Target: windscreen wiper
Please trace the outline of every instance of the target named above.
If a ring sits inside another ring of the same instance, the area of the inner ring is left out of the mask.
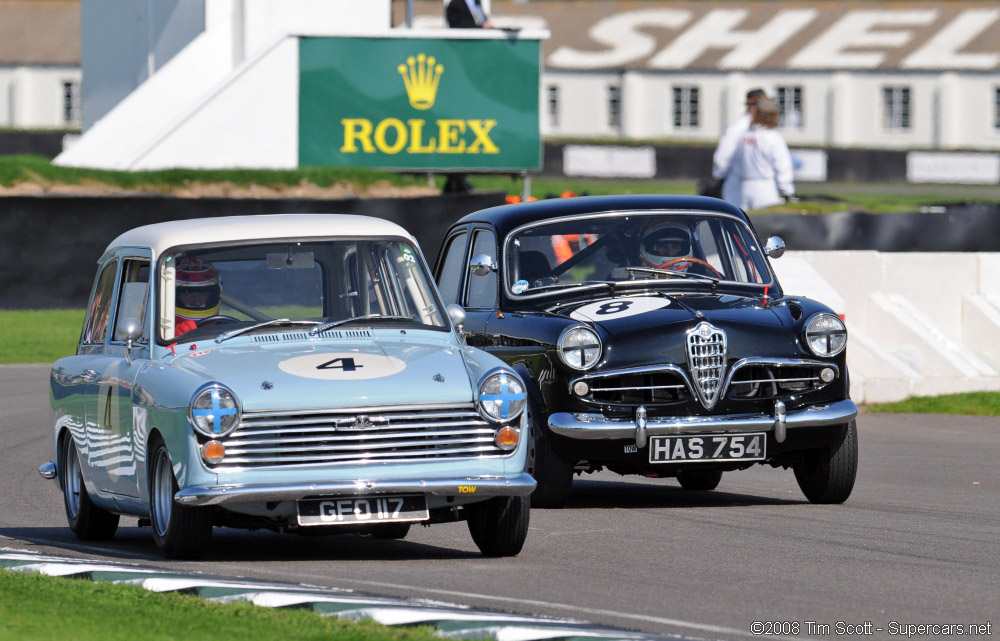
[[[341,319],[320,324],[309,330],[308,335],[314,336],[324,331],[338,326],[357,321],[378,319],[381,320],[402,320],[415,322],[411,316],[397,315],[369,314]]]
[[[255,324],[250,326],[231,330],[224,332],[214,339],[216,343],[220,343],[226,340],[260,328],[277,325],[315,325],[319,321],[303,320],[293,320],[285,318],[281,319],[274,319]]]

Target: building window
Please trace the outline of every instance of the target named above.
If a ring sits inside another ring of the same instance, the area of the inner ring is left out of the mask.
[[[799,86],[780,86],[776,88],[776,102],[780,111],[778,126],[787,129],[802,129],[804,125],[802,101],[802,88]]]
[[[1000,87],[996,87],[994,91],[994,125],[995,129],[1000,130]]]
[[[71,81],[67,81],[62,83],[63,93],[63,118],[64,124],[75,127],[80,127],[82,123],[80,89],[78,82]]]
[[[894,86],[883,87],[883,128],[888,131],[907,131],[911,129],[910,99],[910,87]]]
[[[549,124],[551,128],[559,128],[559,87],[555,85],[549,85],[547,88],[547,111],[549,119]]]
[[[673,88],[673,125],[676,128],[687,129],[696,129],[699,125],[699,89],[695,86],[678,86]]]
[[[619,131],[621,127],[621,90],[619,85],[608,85],[608,125],[612,130]]]

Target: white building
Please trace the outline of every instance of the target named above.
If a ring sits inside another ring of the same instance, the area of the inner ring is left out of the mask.
[[[1000,2],[988,1],[808,2],[730,2],[583,0],[493,0],[492,17],[495,26],[550,29],[552,35],[545,47],[541,113],[544,136],[668,140],[695,142],[715,141],[724,125],[741,113],[747,89],[763,87],[782,109],[781,129],[791,146],[1000,150]],[[441,26],[440,0],[418,1],[416,28]]]
[[[72,129],[81,127],[80,4],[77,0],[47,0],[43,2],[23,0],[4,0],[0,5],[0,129]]]

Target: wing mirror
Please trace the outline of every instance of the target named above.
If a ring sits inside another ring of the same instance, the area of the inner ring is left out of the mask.
[[[468,318],[463,307],[454,303],[446,305],[446,310],[449,318],[455,327],[460,338],[464,341],[465,334],[463,328],[464,324]]]
[[[470,266],[470,271],[477,276],[485,276],[494,271],[498,268],[491,258],[486,254],[478,254],[471,259]]]
[[[777,236],[771,236],[767,241],[764,251],[767,256],[775,259],[779,258],[784,254],[786,247],[785,243],[781,237]]]
[[[141,324],[135,318],[124,318],[118,325],[117,338],[125,343],[125,357],[130,367],[132,364],[130,353],[135,343],[142,337],[143,331]]]

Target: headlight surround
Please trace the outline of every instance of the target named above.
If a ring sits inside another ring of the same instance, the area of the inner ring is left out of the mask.
[[[218,383],[209,383],[198,389],[192,397],[189,405],[188,414],[189,421],[196,431],[208,437],[215,439],[227,436],[239,425],[241,417],[241,407],[235,394],[228,388]]]
[[[557,343],[557,351],[562,362],[571,368],[579,370],[587,370],[594,366],[600,359],[602,351],[602,343],[596,332],[588,327],[581,325],[567,328],[560,336]]]
[[[516,418],[523,412],[526,402],[526,391],[524,385],[518,376],[511,372],[504,370],[494,370],[481,379],[478,389],[478,406],[481,413],[487,420],[496,423],[507,422]]]
[[[805,343],[809,350],[817,356],[828,357],[834,356],[840,353],[845,349],[847,341],[847,334],[846,327],[842,320],[836,315],[824,312],[812,315],[805,325],[804,337]]]

